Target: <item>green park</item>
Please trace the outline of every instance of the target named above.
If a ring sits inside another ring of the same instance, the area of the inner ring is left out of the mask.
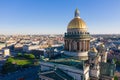
[[[24,54],[18,53],[19,54],[15,57],[9,57],[6,61],[2,68],[2,73],[4,74],[14,72],[18,70],[22,70],[22,69],[34,66],[37,66],[39,64],[39,60],[35,58],[36,57],[32,54],[26,54],[28,53]]]

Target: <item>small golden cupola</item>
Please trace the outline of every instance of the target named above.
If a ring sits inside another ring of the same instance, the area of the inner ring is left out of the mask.
[[[94,47],[92,47],[90,51],[96,53],[98,53],[97,49]]]

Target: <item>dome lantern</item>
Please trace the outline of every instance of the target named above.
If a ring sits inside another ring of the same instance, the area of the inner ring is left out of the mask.
[[[78,9],[76,9],[75,12],[75,18],[80,18],[80,13]]]

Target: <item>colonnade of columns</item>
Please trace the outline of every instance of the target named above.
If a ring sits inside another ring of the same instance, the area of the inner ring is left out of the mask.
[[[90,41],[88,40],[82,40],[78,41],[70,40],[65,40],[65,50],[72,51],[80,51],[81,52],[88,51],[90,46]]]

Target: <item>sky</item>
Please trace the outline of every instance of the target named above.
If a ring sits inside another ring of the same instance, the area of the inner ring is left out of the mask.
[[[0,34],[64,34],[67,30],[68,23],[74,18],[74,12],[76,8],[78,8],[80,12],[80,16],[86,23],[88,28],[88,32],[89,32],[92,34],[120,34],[120,0],[0,0]]]

